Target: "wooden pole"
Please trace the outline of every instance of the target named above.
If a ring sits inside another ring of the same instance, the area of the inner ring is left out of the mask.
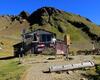
[[[70,37],[71,36],[67,34],[67,35],[64,36],[64,40],[66,44],[67,48],[66,46],[66,50],[67,50],[65,55],[68,60],[69,49],[71,42]]]
[[[66,57],[68,60],[69,49],[69,45],[67,45],[67,50]]]

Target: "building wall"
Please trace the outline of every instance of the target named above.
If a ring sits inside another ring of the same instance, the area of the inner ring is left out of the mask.
[[[56,45],[56,52],[57,50],[56,54],[62,54],[63,55],[67,53],[67,45],[64,45],[66,44],[59,42],[61,43],[57,42]]]

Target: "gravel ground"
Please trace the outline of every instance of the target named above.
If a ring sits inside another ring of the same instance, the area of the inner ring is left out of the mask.
[[[26,70],[21,79],[22,80],[82,80],[80,79],[84,78],[81,74],[81,73],[85,73],[83,71],[79,70],[72,72],[74,71],[70,71],[69,74],[65,72],[61,73],[53,73],[55,72],[51,73],[43,73],[43,70],[49,69],[47,68],[53,65],[61,65],[65,64],[63,65],[67,64],[78,63],[83,61],[92,60],[93,60],[92,57],[93,56],[85,56],[81,55],[77,56],[72,56],[70,57],[74,59],[72,60],[66,60],[62,57],[58,57],[54,60],[47,60],[48,58],[53,57],[55,56],[48,56],[38,55],[40,56],[36,56],[32,58],[28,58],[30,59],[24,61],[24,65],[30,64],[31,65],[31,69],[30,67],[27,71]],[[85,80],[89,80],[87,79],[85,77]]]

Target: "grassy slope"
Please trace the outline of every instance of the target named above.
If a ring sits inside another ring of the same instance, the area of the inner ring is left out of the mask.
[[[20,65],[18,65],[18,59],[12,59],[10,60],[0,60],[0,80],[19,80],[21,76],[21,75],[25,69],[25,67]]]
[[[1,23],[0,27],[1,31],[0,32],[0,47],[2,47],[2,50],[0,50],[0,53],[4,53],[5,54],[0,54],[0,56],[7,56],[5,55],[9,56],[7,55],[13,55],[13,45],[16,44],[21,41],[21,33],[24,28],[28,28],[29,26],[28,22],[26,21],[21,24],[19,23],[21,22],[17,21],[12,22],[12,23],[11,25],[9,20],[8,22],[4,20],[8,20],[4,17],[3,16],[1,20],[0,18],[0,25]],[[5,25],[9,27],[5,28]],[[3,44],[4,45],[1,45],[1,41]]]
[[[67,17],[66,19],[73,21],[80,22],[84,23],[85,24],[89,27],[90,27],[90,30],[94,33],[98,35],[100,35],[100,27],[93,23],[86,20],[85,18],[78,15],[73,14],[69,13],[72,15],[68,16],[68,14],[63,15]]]
[[[10,24],[10,22],[11,22],[9,17],[4,17],[0,16],[0,31],[4,30],[5,28],[6,30],[6,26],[7,28]]]
[[[74,37],[72,39],[73,40],[73,43],[75,43],[71,46],[75,48],[79,48],[79,49],[91,49],[92,48],[92,44],[91,44],[90,38],[87,36],[87,34],[82,31],[80,29],[77,28],[76,30],[74,29],[76,27],[70,24],[70,27],[72,27],[72,29],[68,29],[68,30],[71,30],[69,31],[69,34],[71,34],[72,37]],[[96,26],[96,25],[88,21],[85,18],[78,15],[72,14],[70,13],[71,15],[68,14],[67,12],[64,16],[66,16],[66,20],[71,20],[71,21],[79,22],[79,23],[81,22],[83,23],[86,25],[90,28],[90,31],[93,33],[94,33],[100,36],[100,27]],[[75,31],[73,32],[73,31]],[[74,44],[76,44],[74,45]]]
[[[90,28],[90,30],[93,33],[97,35],[100,36],[100,27],[93,23],[88,21],[85,18],[78,15],[73,14],[71,16],[68,16],[68,14],[65,14],[66,17],[67,17],[66,19],[71,20],[71,21],[79,22],[80,23],[80,22],[83,23],[86,25]],[[92,48],[92,45],[89,37],[88,37],[87,34],[80,30],[80,32],[76,35],[80,37],[77,38],[78,40],[77,41],[78,41],[78,43],[75,41],[75,44],[77,48],[77,46],[80,47],[80,49],[85,48],[87,49],[90,48],[91,49]],[[73,26],[74,28],[75,26]],[[81,37],[83,37],[82,39]],[[81,41],[79,41],[81,39]],[[85,41],[85,42],[82,42]],[[68,17],[67,16],[68,16]],[[79,30],[79,29],[78,29]],[[72,31],[71,32],[72,32]],[[77,33],[77,32],[76,32]],[[71,33],[72,34],[72,33]],[[79,35],[80,35],[80,36]],[[75,36],[74,37],[75,37]],[[79,39],[78,38],[79,38]],[[83,47],[82,47],[83,46]]]
[[[82,49],[91,49],[92,47],[91,41],[88,35],[81,30],[82,29],[77,28],[68,22],[66,21],[69,20],[75,22],[81,23],[79,22],[83,23],[89,27],[91,32],[96,34],[99,35],[100,35],[100,27],[97,26],[91,22],[87,21],[85,18],[78,15],[77,15],[70,13],[64,13],[62,14],[53,14],[50,19],[50,21],[52,25],[51,25],[48,23],[44,25],[40,26],[38,24],[34,24],[33,27],[33,29],[42,28],[48,30],[52,32],[55,32],[57,34],[57,38],[59,39],[63,39],[64,35],[66,34],[70,34],[72,43],[73,43],[72,45],[72,49],[73,48],[79,49],[77,48]],[[64,33],[59,32],[58,28],[57,30],[57,25],[61,25],[60,26],[64,31]],[[43,16],[46,21],[48,19],[47,16]]]
[[[78,15],[77,15],[70,13],[66,13],[68,12],[61,14],[53,14],[51,17],[51,23],[54,25],[51,25],[48,23],[42,26],[37,25],[39,24],[34,24],[33,27],[34,29],[41,28],[48,30],[52,32],[55,32],[57,34],[57,38],[59,39],[63,39],[64,35],[66,34],[70,34],[72,43],[73,43],[72,46],[74,48],[80,49],[83,48],[91,48],[91,43],[90,39],[87,35],[87,34],[82,31],[78,28],[77,28],[68,22],[66,21],[68,20],[77,22],[81,22],[88,26],[89,27],[90,27],[91,32],[96,33],[94,34],[100,35],[100,27],[99,27],[92,23],[88,21],[84,18]],[[14,52],[12,50],[12,48],[13,50],[12,45],[17,43],[21,41],[21,36],[20,36],[22,29],[27,28],[29,27],[29,23],[26,21],[21,24],[19,21],[15,21],[11,23],[9,16],[8,18],[6,17],[0,17],[0,42],[3,42],[4,43],[3,47],[5,51],[2,52],[8,53],[10,52],[10,53]],[[61,27],[65,32],[63,33],[59,32],[57,28],[57,25],[60,25]],[[84,44],[86,46],[80,47],[80,46]],[[1,53],[2,51],[0,49],[0,51]],[[44,18],[45,16],[47,20],[47,18],[45,15]]]

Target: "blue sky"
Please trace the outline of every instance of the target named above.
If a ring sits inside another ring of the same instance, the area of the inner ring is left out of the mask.
[[[100,24],[100,8],[99,10],[100,6],[100,0],[0,0],[0,12],[1,16],[3,14],[12,14],[16,15],[20,13],[20,12],[24,10],[29,12],[30,13],[31,13],[37,9],[44,6],[49,6],[57,8],[65,11],[74,13],[79,14],[82,16],[86,17],[92,20],[94,23],[99,24]]]

